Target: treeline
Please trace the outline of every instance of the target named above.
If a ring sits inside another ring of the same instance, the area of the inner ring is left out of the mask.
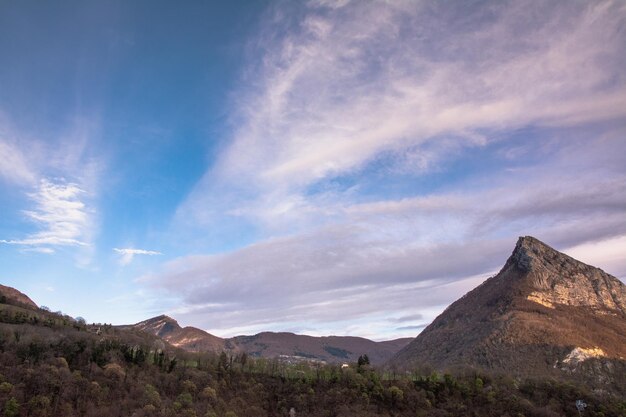
[[[582,387],[556,381],[518,380],[469,371],[451,375],[413,373],[400,376],[376,371],[364,359],[346,369],[337,366],[302,363],[291,365],[272,360],[250,358],[246,355],[192,354],[173,349],[151,335],[109,327],[77,326],[73,324],[48,326],[43,320],[37,323],[0,323],[0,413],[5,416],[132,416],[136,417],[177,416],[213,417],[324,416],[549,416],[578,415],[574,402],[580,399],[586,402],[585,416],[626,416],[626,403],[621,399],[587,391]]]

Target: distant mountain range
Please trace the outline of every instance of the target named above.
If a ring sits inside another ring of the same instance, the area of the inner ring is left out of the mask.
[[[626,384],[626,287],[621,281],[599,269],[580,262],[531,237],[522,237],[500,272],[452,304],[409,344],[396,354],[389,364],[396,367],[431,366],[437,369],[449,369],[460,366],[470,366],[516,374],[557,375],[587,372],[598,374],[613,374]]]
[[[136,324],[131,327],[158,336],[172,345],[193,352],[219,352],[224,351],[236,354],[244,352],[253,357],[276,358],[293,361],[303,360],[314,361],[322,361],[330,363],[355,362],[360,355],[367,354],[372,364],[382,364],[410,342],[413,338],[406,338],[380,342],[376,342],[360,337],[336,336],[316,337],[284,332],[264,332],[251,336],[238,336],[231,338],[223,339],[193,327],[182,327],[173,319],[164,314]]]

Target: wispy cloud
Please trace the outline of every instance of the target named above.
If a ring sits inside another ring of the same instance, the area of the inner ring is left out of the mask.
[[[422,325],[403,326],[396,328],[396,330],[401,331],[405,331],[407,330],[411,331],[415,331],[420,330],[427,326],[427,324],[420,324]]]
[[[226,329],[246,323],[320,323],[338,318],[355,320],[385,311],[392,317],[420,313],[427,319],[503,263],[518,235],[533,234],[560,249],[626,235],[623,216],[626,205],[623,122],[626,117],[625,34],[626,4],[615,0],[587,3],[526,1],[475,5],[434,2],[316,2],[303,5],[289,3],[269,14],[267,27],[259,35],[251,65],[235,101],[237,126],[231,142],[178,210],[178,221],[210,232],[220,229],[226,218],[256,225],[262,238],[253,244],[223,254],[188,256],[169,262],[161,272],[143,279],[180,295],[187,315],[206,327]],[[452,179],[445,187],[391,194],[395,180],[416,180],[438,171]],[[469,151],[483,160],[463,160],[468,170],[450,165]],[[363,185],[378,177],[373,192]],[[424,309],[415,311],[415,301],[424,302]],[[427,302],[424,290],[438,296]],[[526,137],[524,128],[536,130]]]
[[[399,167],[406,170],[431,170],[455,147],[480,147],[499,137],[488,133],[526,126],[565,126],[617,118],[626,116],[626,89],[623,84],[624,54],[620,53],[624,39],[621,29],[626,6],[621,2],[595,2],[591,3],[547,2],[537,4],[524,1],[499,5],[468,6],[446,3],[354,2],[337,9],[312,1],[301,14],[276,10],[270,25],[258,42],[263,54],[245,82],[256,87],[240,93],[236,106],[240,115],[232,144],[181,209],[181,218],[192,214],[195,221],[215,221],[215,212],[206,209],[231,204],[251,203],[266,215],[276,212],[258,204],[273,204],[264,197],[271,192],[278,200],[295,199],[309,185],[326,178],[362,170],[382,153],[396,154]]]
[[[3,186],[19,195],[26,196],[26,200],[14,199],[16,204],[6,209],[21,213],[26,222],[13,227],[12,236],[0,236],[0,244],[14,245],[22,252],[53,254],[64,248],[72,248],[71,254],[79,266],[87,266],[92,262],[95,249],[93,242],[98,226],[98,213],[96,208],[99,178],[103,166],[101,156],[95,156],[95,143],[99,133],[99,124],[96,117],[83,118],[75,114],[63,130],[43,129],[39,126],[16,126],[0,107],[0,180],[4,180]]]
[[[26,159],[18,147],[6,140],[0,137],[0,178],[3,178],[13,183],[24,184],[31,184],[35,182],[36,176],[33,172]]]
[[[418,314],[414,314],[395,318],[390,319],[391,322],[397,323],[401,323],[413,321],[420,321],[424,319],[424,318],[423,314],[419,313]]]
[[[113,251],[121,255],[120,263],[123,265],[127,265],[131,263],[135,255],[146,255],[151,256],[158,255],[162,255],[162,253],[157,251],[140,249],[130,248],[113,248]]]
[[[89,210],[82,200],[85,193],[77,184],[67,182],[61,179],[54,180],[42,179],[39,183],[36,191],[27,195],[35,205],[34,210],[27,210],[23,212],[26,218],[36,225],[39,230],[22,239],[0,240],[1,243],[24,246],[28,249],[44,253],[53,253],[56,247],[69,246],[85,246],[89,245],[83,239],[91,225],[90,221]]]

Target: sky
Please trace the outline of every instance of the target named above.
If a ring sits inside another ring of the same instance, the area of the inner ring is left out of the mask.
[[[0,282],[26,292],[36,303],[91,322],[131,324],[163,313],[222,337],[266,331],[365,336],[377,340],[415,336],[449,304],[500,270],[519,236],[532,235],[559,250],[626,280],[626,5],[625,1],[362,1],[336,0],[231,2],[77,1],[43,2],[0,2]]]

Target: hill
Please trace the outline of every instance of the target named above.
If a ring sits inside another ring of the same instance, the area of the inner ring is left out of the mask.
[[[390,361],[390,366],[403,367],[427,364],[438,369],[448,369],[458,366],[471,366],[518,375],[592,375],[599,379],[614,375],[622,380],[626,364],[626,286],[616,278],[595,267],[587,265],[557,251],[533,237],[521,237],[511,255],[500,272],[452,304],[419,335]]]
[[[28,296],[19,291],[14,288],[6,286],[0,284],[0,296],[2,303],[12,304],[17,305],[31,309],[36,309],[38,308],[37,304],[32,301]]]

